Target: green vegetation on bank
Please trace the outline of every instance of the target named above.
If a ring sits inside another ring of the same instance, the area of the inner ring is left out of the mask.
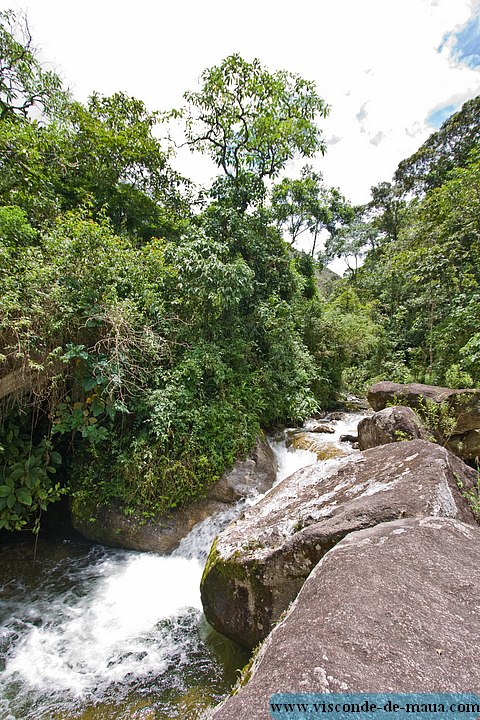
[[[291,251],[267,209],[267,180],[275,179],[292,156],[310,157],[325,150],[318,122],[329,110],[310,82],[288,72],[269,73],[257,60],[249,64],[235,54],[203,74],[200,91],[185,94],[185,108],[161,115],[121,92],[106,98],[95,93],[84,106],[70,98],[54,74],[45,74],[36,58],[28,28],[19,16],[9,12],[1,15],[0,119],[0,403],[0,528],[15,529],[37,525],[42,511],[65,491],[98,504],[116,500],[127,510],[141,510],[146,516],[195,499],[239,457],[247,455],[261,429],[281,420],[300,421],[337,397],[343,361],[352,352],[347,313],[344,327],[318,294],[312,257]],[[170,151],[158,141],[159,121],[184,123],[187,141],[195,149],[209,154],[221,172],[208,192],[200,193],[170,168]]]
[[[348,278],[343,282],[358,299],[359,304],[372,308],[381,339],[373,355],[353,368],[350,379],[352,387],[361,393],[365,386],[378,379],[406,382],[416,381],[452,387],[471,387],[480,385],[480,96],[468,101],[431,136],[413,156],[401,162],[392,183],[383,183],[372,189],[371,203],[356,209],[355,219],[327,242],[327,256],[346,256],[352,266]]]

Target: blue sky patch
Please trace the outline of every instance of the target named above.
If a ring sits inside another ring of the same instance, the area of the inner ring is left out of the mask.
[[[450,104],[445,106],[438,108],[432,111],[428,116],[426,120],[429,125],[436,129],[439,129],[445,120],[449,117],[455,112],[457,108],[455,105]]]
[[[440,53],[448,41],[453,37],[452,53],[456,60],[465,64],[469,67],[473,69],[480,67],[480,11],[477,11],[458,32],[451,32],[446,34],[438,48],[438,52]]]

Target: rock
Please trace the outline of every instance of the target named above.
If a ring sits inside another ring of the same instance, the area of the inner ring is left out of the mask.
[[[295,448],[297,450],[307,450],[316,454],[318,461],[328,460],[346,455],[344,451],[335,444],[327,442],[312,432],[307,432],[301,431],[293,434],[287,439],[287,446]]]
[[[480,666],[478,662],[478,639],[480,631],[480,614],[478,610],[478,588],[480,584],[480,528],[451,519],[428,517],[407,519],[381,524],[363,531],[352,533],[325,555],[310,576],[284,619],[272,632],[261,648],[246,685],[216,709],[213,720],[266,720],[270,718],[268,704],[271,694],[278,692],[327,693],[342,692],[480,692]]]
[[[344,419],[345,417],[345,412],[341,412],[340,411],[336,412],[332,412],[327,416],[330,420],[335,421],[340,421]]]
[[[340,442],[347,442],[358,446],[358,436],[354,435],[346,434],[340,436]]]
[[[191,505],[172,510],[152,520],[146,520],[139,512],[125,515],[120,504],[113,503],[96,507],[74,497],[71,502],[72,526],[88,540],[110,546],[166,554],[174,550],[195,525],[215,513],[225,509],[225,503],[215,502],[205,499],[196,502]]]
[[[364,450],[386,444],[403,440],[419,439],[432,440],[431,434],[425,427],[417,415],[410,407],[398,406],[391,406],[377,412],[372,415],[361,420],[358,426],[358,440],[360,449]]]
[[[332,427],[328,425],[324,424],[312,424],[312,425],[308,427],[308,431],[312,433],[319,433],[334,434],[336,430]]]
[[[275,457],[268,443],[260,438],[246,461],[237,461],[231,471],[226,472],[219,481],[210,488],[205,498],[186,506],[174,509],[152,520],[147,520],[139,513],[125,515],[120,504],[113,503],[107,506],[89,505],[77,498],[71,500],[71,514],[73,527],[89,540],[116,547],[156,552],[164,554],[172,551],[197,523],[235,503],[241,498],[263,493],[270,488],[275,480],[277,467]]]
[[[368,401],[364,398],[359,398],[352,395],[348,395],[346,399],[345,404],[346,410],[351,411],[359,411],[368,410],[369,406]]]
[[[211,550],[202,579],[201,592],[206,618],[217,630],[246,647],[253,647],[269,633],[272,627],[297,594],[312,569],[324,554],[350,532],[402,517],[433,516],[453,517],[469,523],[475,522],[472,512],[456,483],[460,480],[465,488],[473,487],[475,472],[456,457],[440,446],[421,440],[414,440],[375,448],[328,465],[318,464],[301,469],[277,485],[259,502],[247,510],[243,517],[232,523],[218,536]]]
[[[237,461],[231,471],[225,473],[219,481],[208,491],[207,498],[212,501],[217,501],[225,503],[234,503],[244,497],[250,497],[267,491],[272,485],[276,477],[277,468],[275,456],[269,444],[265,441],[259,440],[245,461]]]
[[[448,441],[446,447],[460,457],[467,459],[475,459],[480,457],[480,430],[471,430],[464,434],[451,436]]]
[[[399,400],[413,408],[421,408],[422,403],[430,400],[436,403],[448,402],[452,408],[457,418],[456,433],[463,433],[473,429],[480,429],[480,389],[454,389],[418,384],[410,384],[406,385],[389,382],[381,382],[372,386],[367,393],[368,402],[375,411],[383,410],[387,405]]]

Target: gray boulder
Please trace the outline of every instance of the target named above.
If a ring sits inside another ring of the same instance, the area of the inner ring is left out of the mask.
[[[478,588],[480,584],[480,528],[451,519],[428,517],[408,519],[381,524],[367,530],[352,533],[325,555],[310,576],[286,616],[265,641],[255,661],[247,684],[216,709],[213,720],[269,720],[268,701],[273,692],[480,692],[480,666],[478,662],[478,639],[480,631]]]
[[[231,524],[220,534],[212,547],[202,579],[201,592],[206,617],[217,630],[247,647],[253,647],[266,636],[299,591],[308,575],[324,554],[350,532],[402,517],[441,516],[456,518],[468,523],[475,523],[472,512],[456,484],[459,480],[465,488],[472,487],[476,473],[456,457],[440,446],[421,440],[414,440],[375,448],[327,465],[317,464],[301,469],[275,487],[258,503],[246,511],[243,517]]]
[[[419,439],[432,440],[431,433],[426,429],[416,413],[411,408],[402,406],[391,406],[377,412],[372,415],[361,420],[358,426],[358,439],[360,451],[386,444],[403,440]]]
[[[73,527],[89,540],[116,547],[154,552],[165,554],[172,551],[197,523],[216,513],[223,511],[241,498],[254,496],[269,489],[275,480],[277,468],[275,456],[265,440],[259,439],[255,447],[245,461],[237,461],[231,471],[226,472],[219,481],[208,490],[206,497],[189,505],[174,509],[151,520],[147,520],[139,513],[125,515],[120,504],[111,504],[98,507],[84,502],[76,497],[71,499],[71,517]]]
[[[421,409],[422,404],[429,400],[436,403],[448,402],[456,416],[457,420],[456,433],[464,433],[473,429],[480,429],[480,389],[454,389],[418,384],[401,384],[384,381],[373,385],[367,393],[368,402],[375,411],[379,411],[398,400],[413,408]]]

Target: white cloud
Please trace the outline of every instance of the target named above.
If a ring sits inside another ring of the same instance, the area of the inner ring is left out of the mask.
[[[452,61],[448,46],[436,52],[446,34],[465,23],[480,0],[362,0],[299,0],[294,4],[270,0],[244,0],[240,3],[227,3],[223,0],[185,0],[176,3],[157,0],[83,0],[82,4],[60,0],[25,0],[35,40],[42,46],[44,57],[54,61],[81,100],[94,90],[107,94],[122,89],[144,100],[152,108],[167,109],[180,104],[183,91],[194,87],[202,70],[235,51],[250,59],[258,57],[272,69],[286,68],[316,82],[320,93],[332,106],[331,116],[323,123],[325,137],[334,139],[326,156],[315,163],[329,184],[339,186],[356,203],[367,201],[370,185],[390,179],[399,161],[413,152],[431,131],[425,120],[433,109],[450,104],[452,98],[466,99],[479,93],[479,72]],[[210,163],[186,154],[180,160],[181,170],[205,182],[211,173]],[[9,7],[15,3],[0,1],[0,7]],[[289,172],[300,166],[299,162],[290,166]],[[362,107],[366,114],[356,121]]]

